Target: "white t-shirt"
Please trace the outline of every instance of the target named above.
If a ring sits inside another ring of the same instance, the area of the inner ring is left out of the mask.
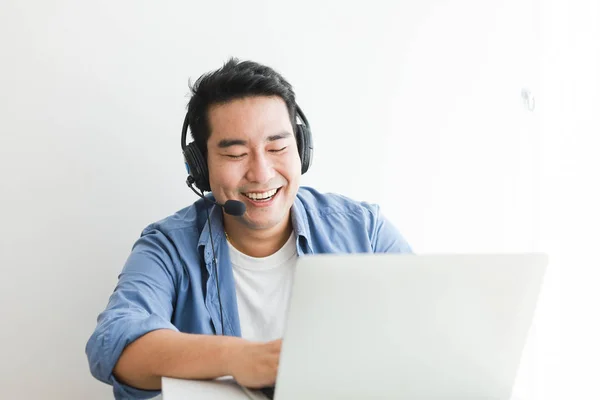
[[[293,231],[291,236],[280,250],[270,256],[262,258],[251,257],[242,253],[229,243],[230,257],[233,268],[242,339],[264,342],[282,338],[285,321],[288,309],[295,267],[298,256],[296,246],[296,235]]]

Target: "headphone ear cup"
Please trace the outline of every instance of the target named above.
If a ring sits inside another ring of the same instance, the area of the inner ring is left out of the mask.
[[[196,186],[202,191],[210,191],[210,185],[208,177],[208,169],[206,161],[201,151],[195,142],[192,142],[186,146],[184,152],[184,157],[188,167],[188,172],[193,179]]]
[[[300,124],[296,125],[297,130],[297,134],[296,136],[298,148],[299,153],[301,161],[301,173],[303,174],[307,172],[312,163],[312,154],[313,150],[312,135],[310,130],[307,126]]]

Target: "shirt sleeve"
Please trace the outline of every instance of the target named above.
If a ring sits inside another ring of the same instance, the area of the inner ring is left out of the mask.
[[[96,328],[85,347],[92,376],[113,386],[113,392],[116,399],[145,399],[157,396],[161,391],[140,390],[116,381],[112,371],[122,352],[126,346],[145,334],[158,329],[178,330],[171,322],[175,298],[176,266],[180,265],[176,249],[164,234],[157,230],[145,230],[135,244],[118,279],[117,285],[105,310],[99,315]]]
[[[372,213],[373,219],[371,234],[371,244],[374,253],[403,253],[412,254],[413,252],[411,247],[395,226],[380,212],[380,207],[377,205],[370,205],[369,207]]]

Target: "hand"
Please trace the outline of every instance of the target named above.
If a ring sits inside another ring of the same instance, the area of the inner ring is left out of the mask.
[[[250,388],[259,388],[267,386],[273,386],[275,383],[279,362],[282,340],[280,339],[273,341],[264,343],[245,341],[232,353],[230,368],[231,374],[240,385]]]

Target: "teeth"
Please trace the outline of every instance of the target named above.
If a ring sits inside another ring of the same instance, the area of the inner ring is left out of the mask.
[[[259,200],[268,198],[274,195],[277,191],[277,189],[274,189],[269,191],[260,193],[244,193],[244,195],[254,200]]]

